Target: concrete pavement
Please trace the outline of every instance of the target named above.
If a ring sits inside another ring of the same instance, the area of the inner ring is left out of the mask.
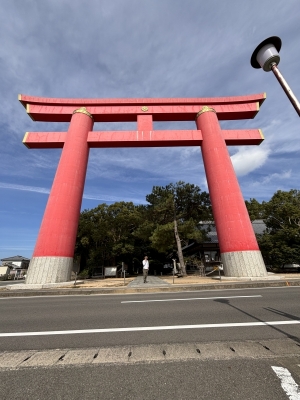
[[[167,282],[159,277],[155,276],[148,275],[146,283],[144,283],[143,276],[138,276],[131,282],[126,286],[129,288],[145,288],[143,289],[151,288],[170,287],[171,285]]]
[[[103,347],[83,349],[68,349],[28,350],[0,352],[0,370],[4,368],[39,367],[80,365],[115,364],[128,364],[154,362],[161,362],[185,360],[195,360],[202,361],[206,360],[255,359],[275,359],[283,357],[295,357],[300,358],[300,348],[295,341],[288,338],[281,339],[253,340],[243,341],[217,342],[179,343],[173,344],[165,343],[157,344]]]

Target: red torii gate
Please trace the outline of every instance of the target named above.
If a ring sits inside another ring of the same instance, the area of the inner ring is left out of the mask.
[[[245,130],[220,130],[219,120],[232,120],[254,118],[266,97],[264,93],[246,96],[213,98],[118,99],[72,99],[44,98],[18,95],[29,116],[35,121],[56,122],[71,122],[67,132],[26,132],[23,142],[29,149],[48,148],[63,148],[61,156],[43,218],[26,280],[26,284],[38,284],[64,282],[70,280],[77,231],[87,166],[89,153],[89,148],[132,147],[201,146],[204,164],[224,269],[225,275],[241,277],[254,276],[266,276],[266,270],[230,158],[226,145],[259,145],[264,139],[261,131],[257,129]],[[137,131],[93,131],[93,122],[132,122],[137,121]],[[196,130],[153,130],[153,121],[191,121],[196,120]]]

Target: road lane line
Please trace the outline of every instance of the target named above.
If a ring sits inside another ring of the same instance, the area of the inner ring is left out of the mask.
[[[300,398],[300,391],[299,387],[292,377],[291,374],[288,369],[281,367],[272,366],[273,371],[274,371],[280,380],[281,381],[281,385],[283,389],[289,398],[291,400],[299,400]]]
[[[286,321],[255,322],[235,323],[211,324],[183,325],[165,326],[136,327],[112,328],[96,329],[56,331],[27,332],[0,333],[0,337],[12,337],[35,336],[60,335],[80,334],[101,333],[127,332],[150,331],[172,330],[193,329],[217,328],[238,327],[251,327],[266,326],[287,325],[300,324],[300,320],[288,320]]]
[[[262,297],[262,295],[256,295],[250,296],[236,296],[216,297],[205,297],[180,299],[166,299],[154,300],[126,301],[121,301],[121,304],[128,303],[140,303],[157,302],[161,302],[180,301],[201,300],[208,300],[225,299],[244,298],[249,298]]]

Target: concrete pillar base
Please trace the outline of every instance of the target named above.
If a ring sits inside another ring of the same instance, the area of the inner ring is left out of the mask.
[[[239,251],[222,253],[221,258],[223,263],[224,271],[224,275],[227,277],[266,277],[267,273],[263,259],[259,250],[255,250],[251,251]]]
[[[33,257],[30,262],[27,276],[25,282],[27,284],[41,284],[54,283],[65,282],[70,281],[73,264],[73,257],[48,257]]]

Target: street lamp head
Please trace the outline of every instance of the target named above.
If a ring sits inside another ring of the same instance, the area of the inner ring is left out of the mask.
[[[263,68],[263,70],[267,72],[270,71],[273,63],[279,64],[280,59],[279,52],[281,48],[282,43],[280,37],[274,36],[266,39],[257,46],[253,53],[250,61],[253,68]]]

